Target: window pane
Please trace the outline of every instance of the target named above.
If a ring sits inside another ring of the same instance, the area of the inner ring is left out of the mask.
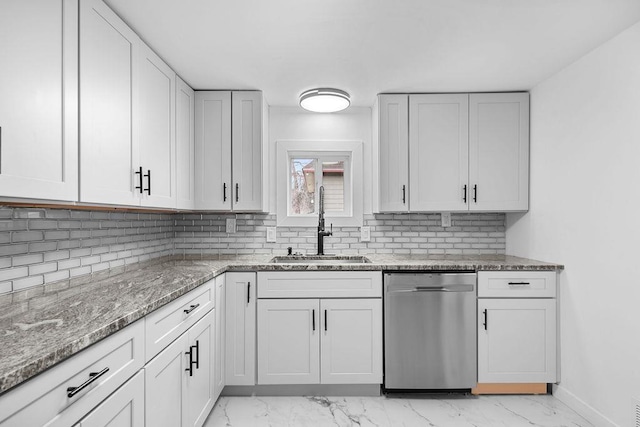
[[[290,202],[291,204],[289,208],[290,214],[311,214],[315,213],[315,181],[316,159],[312,159],[292,158],[290,165]]]
[[[344,161],[324,161],[322,164],[322,170],[323,176],[322,183],[325,189],[324,196],[324,207],[325,211],[344,211]]]

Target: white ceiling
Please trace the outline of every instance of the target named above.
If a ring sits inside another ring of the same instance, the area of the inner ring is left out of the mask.
[[[640,0],[105,0],[193,89],[261,89],[270,105],[281,106],[297,105],[299,93],[314,87],[336,87],[352,94],[352,105],[370,106],[379,92],[430,92],[527,90],[639,20],[640,16]]]

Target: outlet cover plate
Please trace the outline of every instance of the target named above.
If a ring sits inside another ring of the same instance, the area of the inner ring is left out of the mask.
[[[370,242],[370,227],[368,226],[365,226],[361,227],[361,234],[360,238],[361,242]]]
[[[449,212],[442,212],[441,215],[441,226],[444,227],[451,227],[451,213]]]
[[[236,233],[236,219],[234,218],[227,218],[226,221],[226,233]]]
[[[266,232],[267,233],[266,238],[266,242],[271,243],[276,243],[276,227],[267,227]]]

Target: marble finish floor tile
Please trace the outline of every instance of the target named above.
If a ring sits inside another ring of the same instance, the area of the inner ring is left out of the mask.
[[[320,426],[347,427],[351,426],[402,427],[424,426],[429,427],[536,427],[593,427],[590,423],[552,396],[446,396],[413,398],[387,397],[221,397],[203,427],[270,427],[289,426],[293,427]]]

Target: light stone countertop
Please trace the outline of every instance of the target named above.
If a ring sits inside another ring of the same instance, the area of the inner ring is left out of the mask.
[[[106,272],[78,281],[51,284],[20,294],[7,294],[0,298],[0,393],[6,391],[141,318],[153,311],[226,271],[262,271],[401,270],[425,271],[444,270],[470,271],[491,270],[562,270],[562,265],[503,255],[398,256],[364,255],[373,262],[362,264],[275,264],[269,262],[274,255],[241,256],[213,260],[166,258],[149,261],[132,267],[128,271]]]

